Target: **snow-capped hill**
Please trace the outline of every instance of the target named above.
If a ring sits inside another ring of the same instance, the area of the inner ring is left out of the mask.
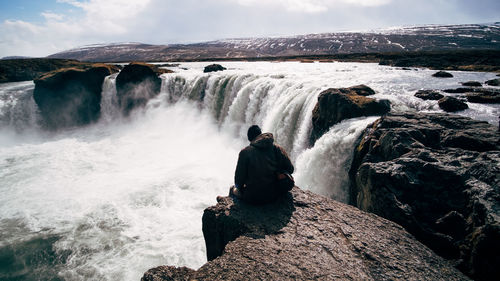
[[[153,45],[138,43],[123,43],[91,45],[51,55],[52,58],[68,58],[89,61],[129,61],[133,60],[152,61],[191,60],[234,58],[246,58],[337,54],[421,51],[464,50],[475,49],[500,49],[500,23],[493,23],[489,24],[443,25],[431,25],[393,28],[362,32],[344,32],[261,38],[244,38],[228,39],[192,44]]]

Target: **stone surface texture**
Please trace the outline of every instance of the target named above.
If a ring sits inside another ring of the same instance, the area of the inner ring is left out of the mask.
[[[206,209],[203,216],[203,230],[207,247],[208,262],[195,272],[167,266],[158,267],[146,272],[142,280],[172,280],[160,276],[174,276],[180,280],[423,280],[469,280],[464,275],[415,239],[397,224],[347,205],[295,187],[289,194],[273,204],[261,206],[252,206],[228,197],[219,198],[219,204]]]
[[[350,173],[351,177],[351,203],[366,211],[371,212],[398,223],[437,253],[451,260],[461,270],[477,280],[495,280],[500,274],[500,134],[495,126],[460,116],[444,114],[402,113],[385,115],[366,130],[356,149]]]

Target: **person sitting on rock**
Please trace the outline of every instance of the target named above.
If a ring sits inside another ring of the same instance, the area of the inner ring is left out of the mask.
[[[247,137],[251,144],[240,151],[235,173],[235,186],[231,187],[230,194],[246,202],[254,204],[266,204],[274,201],[282,194],[287,191],[279,191],[277,176],[278,172],[284,172],[292,174],[294,170],[293,165],[284,149],[275,143],[272,133],[262,133],[261,129],[257,125],[253,125],[248,130]]]

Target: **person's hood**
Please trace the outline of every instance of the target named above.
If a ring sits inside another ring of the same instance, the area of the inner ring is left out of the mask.
[[[260,149],[265,149],[273,146],[274,140],[272,133],[263,133],[258,136],[251,142],[251,146],[253,146]]]

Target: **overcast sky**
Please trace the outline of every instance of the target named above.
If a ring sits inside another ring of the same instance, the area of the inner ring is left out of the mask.
[[[45,1],[23,0],[0,0],[0,57],[17,55],[28,56],[45,56],[79,46],[98,43],[127,42],[137,42],[157,44],[184,43],[205,41],[228,38],[292,35],[341,31],[366,30],[409,25],[436,24],[484,23],[500,21],[500,0],[494,0],[49,0]]]

